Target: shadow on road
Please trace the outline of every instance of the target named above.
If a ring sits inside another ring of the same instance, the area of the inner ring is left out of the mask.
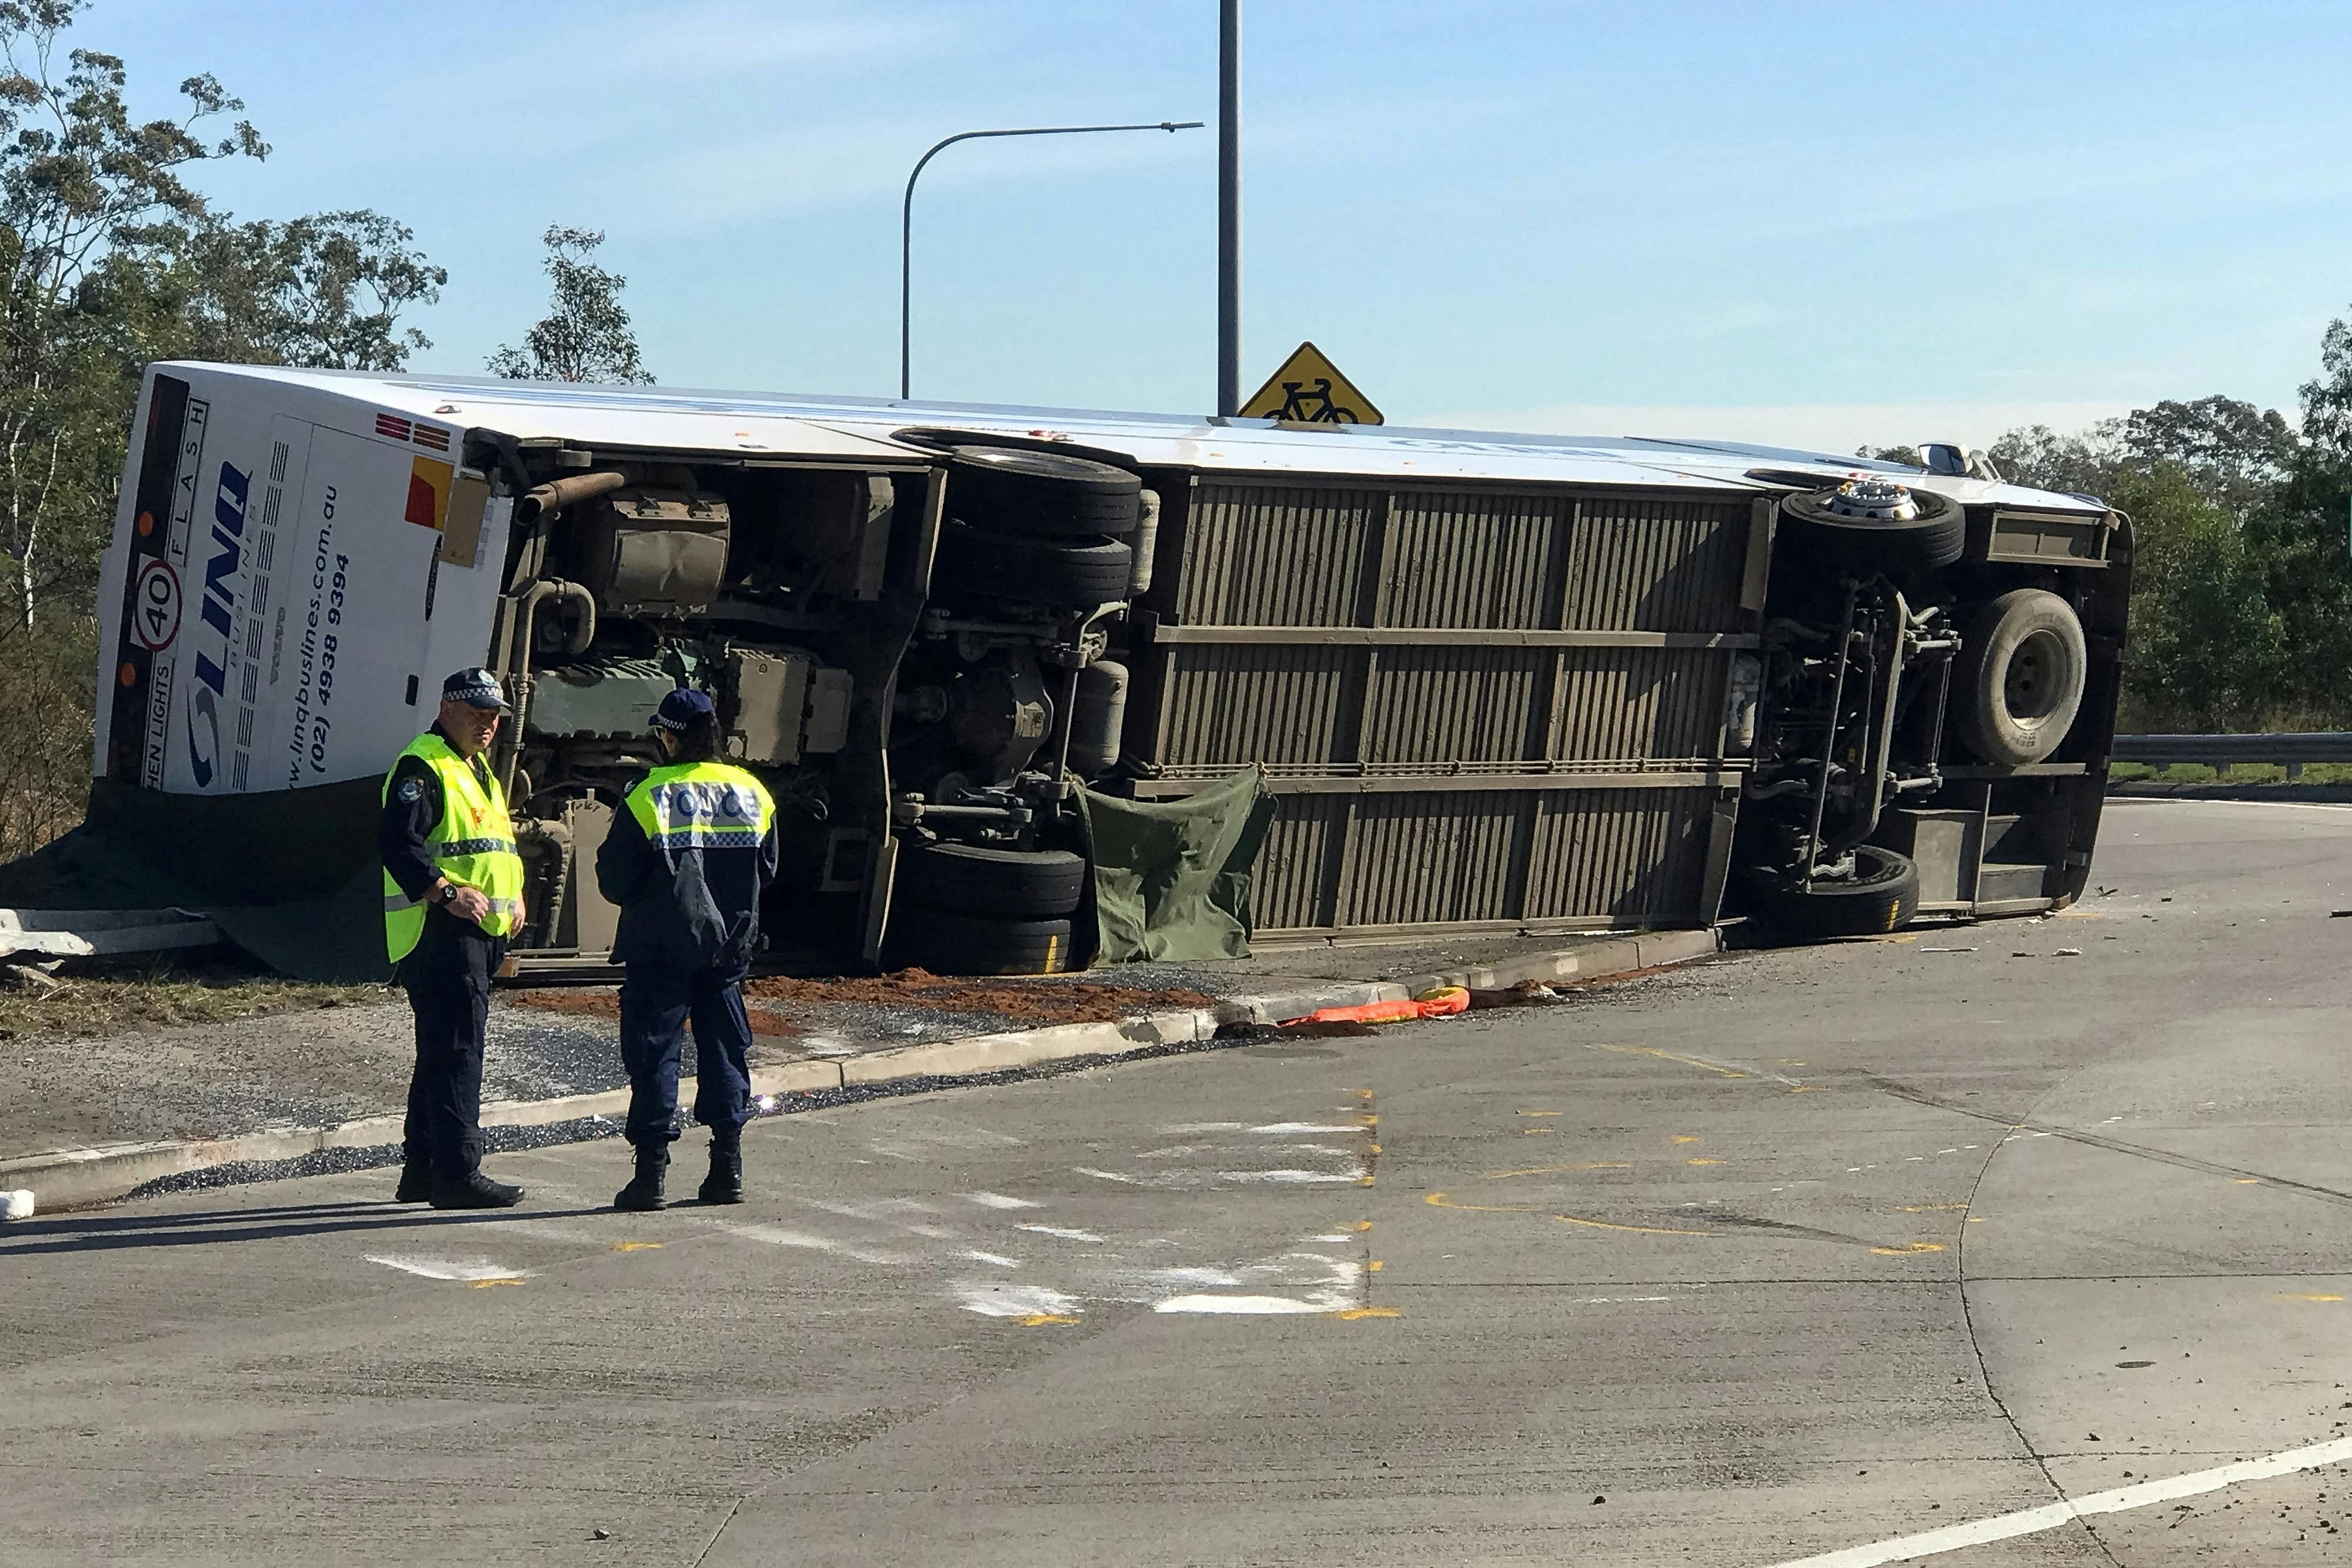
[[[309,1205],[185,1212],[151,1216],[92,1215],[15,1222],[1,1233],[0,1257],[33,1258],[68,1253],[251,1242],[304,1236],[499,1224],[510,1221],[578,1217],[613,1212],[605,1206],[487,1211],[438,1211],[417,1205],[396,1205],[387,1202],[337,1202]]]

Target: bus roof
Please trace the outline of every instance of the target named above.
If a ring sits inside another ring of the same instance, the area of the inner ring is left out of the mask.
[[[2091,499],[1946,475],[1858,458],[1732,442],[1616,436],[1580,437],[1388,426],[1281,425],[1272,420],[649,386],[610,386],[426,374],[407,375],[276,366],[189,363],[160,366],[306,387],[415,418],[439,419],[529,440],[888,461],[930,460],[934,451],[897,438],[899,432],[924,427],[1069,440],[1125,454],[1141,465],[1217,471],[1756,490],[1759,472],[1836,478],[1882,472],[1958,500],[2076,511],[2105,510]]]

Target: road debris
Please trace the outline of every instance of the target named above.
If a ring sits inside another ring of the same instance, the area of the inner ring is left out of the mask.
[[[1545,983],[1528,978],[1507,988],[1466,988],[1471,1010],[1532,1005],[1545,1005],[1564,1003],[1570,999],[1564,993]]]
[[[1451,1016],[1468,1011],[1472,1004],[1470,992],[1462,986],[1442,986],[1411,998],[1319,1009],[1297,1018],[1283,1020],[1283,1028],[1302,1024],[1353,1023],[1370,1024],[1402,1022]]]

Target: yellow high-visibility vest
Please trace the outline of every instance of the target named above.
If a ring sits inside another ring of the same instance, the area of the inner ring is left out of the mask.
[[[426,763],[441,785],[444,804],[441,818],[425,840],[426,851],[442,875],[453,884],[476,889],[489,900],[489,910],[479,924],[488,934],[503,937],[516,931],[521,909],[523,870],[503,792],[494,773],[479,773],[440,736],[427,731],[400,753]],[[422,936],[426,916],[425,900],[407,898],[387,869],[383,878],[385,927],[388,954],[395,963],[415,949]],[[386,773],[383,799],[388,804],[393,774]]]
[[[629,792],[625,804],[651,845],[673,847],[738,847],[757,848],[772,824],[776,811],[770,793],[755,776],[741,768],[713,760],[657,766]]]

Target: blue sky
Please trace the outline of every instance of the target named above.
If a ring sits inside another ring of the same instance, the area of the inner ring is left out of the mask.
[[[2352,3],[1805,3],[1245,0],[1245,382],[1255,385],[1302,338],[1313,338],[1398,422],[1595,433],[1710,434],[1819,446],[1991,437],[2028,419],[2071,426],[2162,397],[2222,392],[2292,410],[2328,318],[2352,312]],[[665,384],[888,395],[896,384],[898,199],[908,164],[937,137],[981,126],[1215,118],[1215,0],[796,3],[793,0],[408,0],[398,7],[260,0],[102,0],[73,38],[126,56],[141,106],[160,112],[181,76],[212,69],[277,149],[266,164],[207,170],[205,187],[241,217],[370,205],[400,218],[451,275],[419,368],[473,373],[544,305],[537,236],[551,221],[606,229],[649,366]],[[1213,131],[964,143],[931,163],[916,207],[916,395],[1203,412],[1214,396],[1214,140]]]

